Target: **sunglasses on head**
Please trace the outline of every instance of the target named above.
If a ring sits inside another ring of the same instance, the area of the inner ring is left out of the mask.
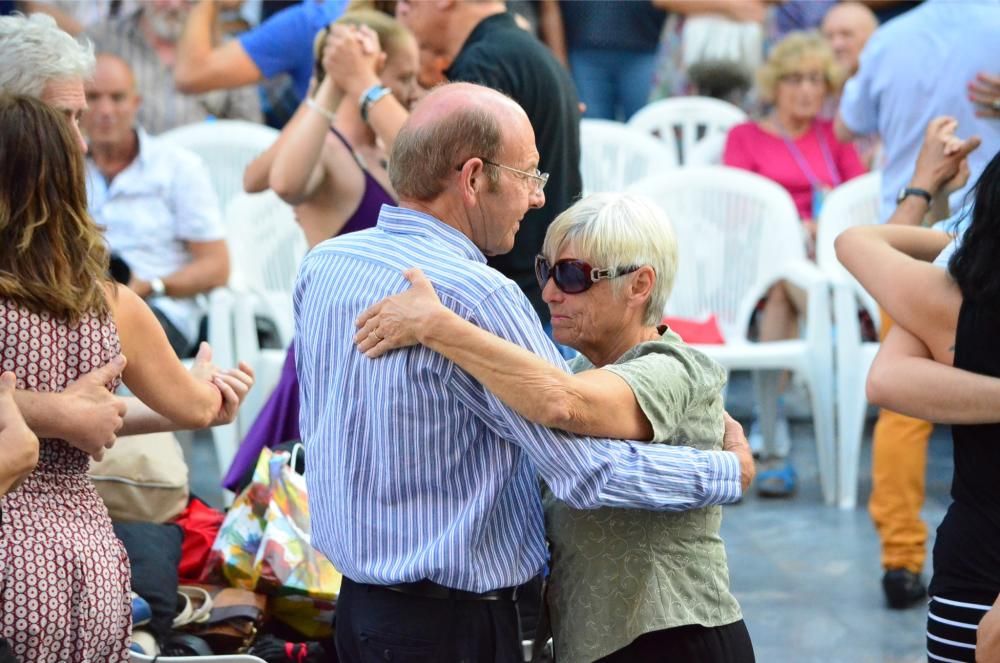
[[[589,289],[600,280],[614,278],[634,272],[639,269],[639,266],[624,267],[617,270],[595,268],[586,262],[574,259],[565,259],[559,260],[552,264],[542,255],[537,255],[535,261],[535,271],[540,287],[544,288],[550,277],[554,280],[557,287],[566,294],[576,294],[584,292]]]

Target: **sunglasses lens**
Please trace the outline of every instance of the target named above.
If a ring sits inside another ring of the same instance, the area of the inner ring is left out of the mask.
[[[556,264],[553,271],[556,284],[562,291],[568,294],[576,294],[587,290],[591,284],[590,280],[582,264],[577,261],[567,261]]]

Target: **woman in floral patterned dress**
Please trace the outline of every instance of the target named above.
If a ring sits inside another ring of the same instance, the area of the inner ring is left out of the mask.
[[[80,376],[107,364],[123,353],[129,359],[122,378],[134,393],[157,412],[183,427],[206,426],[221,407],[221,391],[212,381],[216,368],[203,366],[198,375],[186,371],[171,350],[161,328],[144,302],[127,288],[116,288],[107,279],[108,255],[101,232],[87,214],[83,155],[65,118],[38,100],[17,96],[1,96],[0,105],[0,371],[15,372],[18,390],[60,392]],[[8,640],[18,660],[35,663],[115,663],[127,660],[131,625],[128,558],[112,530],[109,514],[87,476],[89,456],[63,440],[41,439],[38,466],[19,487],[3,497],[0,531],[0,638]]]

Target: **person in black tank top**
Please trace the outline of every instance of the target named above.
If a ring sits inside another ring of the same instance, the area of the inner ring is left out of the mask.
[[[927,204],[918,196],[905,197],[887,226],[849,229],[837,239],[837,256],[899,324],[889,333],[869,374],[868,394],[873,403],[910,415],[953,424],[954,464],[951,504],[936,533],[926,635],[929,661],[976,661],[977,625],[1000,594],[1000,419],[1000,313],[1000,270],[995,258],[1000,252],[1000,153],[986,166],[975,187],[970,224],[946,266],[927,264],[950,238],[936,231],[902,225],[919,223]],[[978,144],[978,140],[959,141],[953,134],[955,124],[938,120],[931,121],[911,187],[928,188],[934,195],[946,193],[945,183],[960,184],[963,157]]]

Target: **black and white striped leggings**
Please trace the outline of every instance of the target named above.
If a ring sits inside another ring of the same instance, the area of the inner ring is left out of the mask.
[[[978,624],[992,605],[964,602],[937,596],[932,596],[929,604],[926,635],[928,661],[933,662],[956,663],[975,662],[976,635]]]

